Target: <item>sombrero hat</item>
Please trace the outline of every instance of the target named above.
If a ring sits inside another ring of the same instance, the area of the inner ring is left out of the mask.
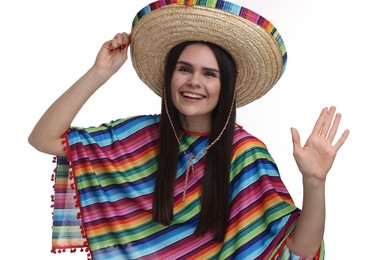
[[[136,72],[140,78],[152,91],[161,97],[164,84],[164,69],[166,57],[171,48],[184,41],[204,41],[213,43],[225,49],[233,58],[236,64],[238,74],[236,103],[237,107],[243,106],[261,97],[269,91],[280,78],[284,71],[287,59],[287,55],[284,43],[279,33],[271,23],[260,15],[244,7],[226,1],[214,0],[159,0],[148,5],[139,11],[133,21],[131,36],[131,59]]]

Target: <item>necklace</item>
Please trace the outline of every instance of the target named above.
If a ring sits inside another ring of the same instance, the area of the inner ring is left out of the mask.
[[[234,102],[232,102],[227,119],[222,130],[215,140],[202,150],[196,155],[195,156],[192,152],[190,155],[186,153],[187,152],[183,149],[184,154],[188,160],[187,168],[186,171],[185,180],[182,197],[182,202],[184,203],[186,199],[186,195],[187,187],[190,171],[191,171],[193,178],[194,176],[194,169],[193,160],[195,160],[199,158],[205,154],[221,137],[224,132],[225,131],[231,116],[232,111],[234,106]],[[163,95],[165,110],[166,113],[170,124],[174,133],[176,139],[179,145],[179,152],[181,149],[182,145],[178,136],[176,132],[171,118],[168,110],[166,98],[166,94],[165,87],[163,89]],[[236,89],[235,87],[234,93],[233,100],[235,100],[236,94]]]

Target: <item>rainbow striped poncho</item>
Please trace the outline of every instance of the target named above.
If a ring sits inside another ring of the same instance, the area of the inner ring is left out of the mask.
[[[89,258],[98,260],[159,259],[301,259],[289,252],[284,242],[294,227],[300,212],[293,202],[279,175],[278,169],[264,144],[240,127],[235,130],[230,176],[231,187],[230,204],[230,213],[228,229],[223,243],[213,242],[213,234],[208,234],[200,237],[193,235],[199,219],[201,183],[205,162],[204,156],[194,162],[194,175],[188,181],[185,202],[181,202],[187,165],[187,157],[180,153],[175,186],[174,215],[172,225],[166,226],[153,222],[151,212],[159,146],[159,115],[149,115],[116,120],[98,127],[82,128],[72,127],[64,136],[64,142],[68,151],[68,157],[57,157],[55,175],[55,183],[53,229],[53,252],[60,252],[70,249],[73,253],[77,247],[87,251]],[[197,154],[208,145],[208,136],[189,133],[182,133],[180,140],[187,154]],[[321,247],[315,259],[323,258],[324,252]]]

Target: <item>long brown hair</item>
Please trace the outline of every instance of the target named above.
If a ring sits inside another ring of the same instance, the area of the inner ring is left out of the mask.
[[[218,64],[220,73],[221,89],[219,97],[219,101],[212,114],[212,126],[209,137],[209,143],[218,137],[225,125],[228,118],[229,120],[226,128],[218,141],[207,151],[205,171],[202,184],[200,220],[194,234],[199,235],[203,235],[208,231],[214,232],[214,240],[221,243],[224,239],[227,228],[230,209],[229,208],[230,186],[229,179],[230,171],[231,153],[234,131],[236,112],[234,93],[236,78],[236,66],[233,60],[229,54],[221,48],[211,43],[201,42],[210,48],[216,57]],[[174,188],[176,175],[179,151],[175,134],[170,124],[166,110],[164,100],[162,103],[160,125],[160,150],[152,210],[153,220],[164,225],[169,225],[173,217]],[[173,104],[171,96],[171,80],[179,57],[183,50],[189,45],[196,42],[184,42],[174,47],[168,55],[165,68],[165,83],[166,105],[168,110],[176,133],[180,130],[179,112]],[[232,110],[229,118],[229,113],[232,106]]]

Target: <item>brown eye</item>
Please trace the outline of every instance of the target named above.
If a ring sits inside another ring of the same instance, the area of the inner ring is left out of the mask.
[[[191,69],[189,67],[185,66],[180,66],[178,69],[178,71],[188,73],[192,72],[191,71]]]
[[[208,76],[212,77],[216,77],[216,74],[212,72],[206,72],[205,75]]]

